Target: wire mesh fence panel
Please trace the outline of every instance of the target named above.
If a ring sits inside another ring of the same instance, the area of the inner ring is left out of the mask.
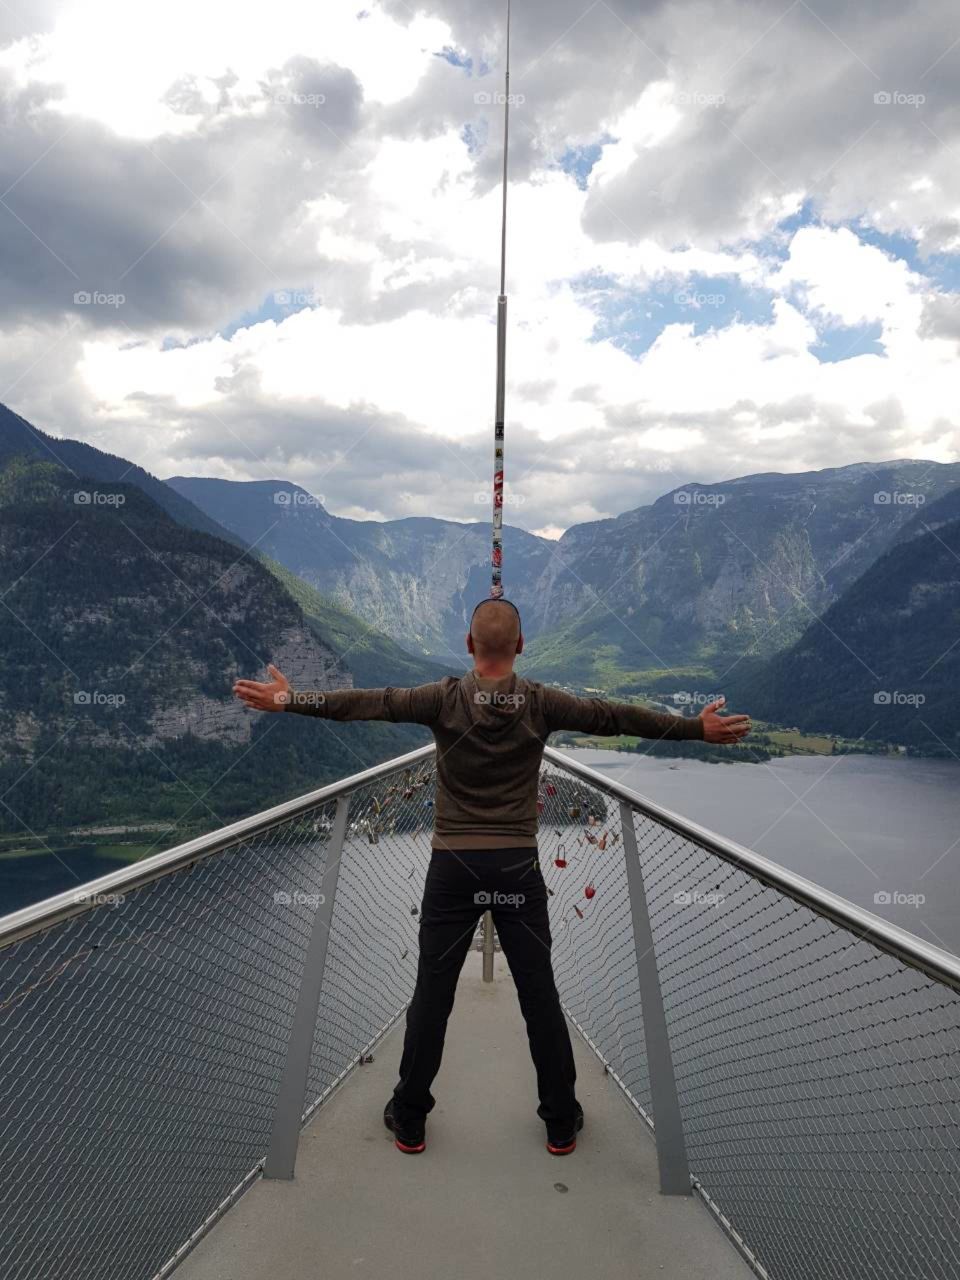
[[[351,794],[347,830],[341,860],[305,1104],[308,1112],[407,1005],[413,992],[417,969],[419,914],[431,845],[436,766],[430,762],[367,784]]]
[[[415,984],[420,906],[431,845],[435,771],[430,757],[410,767],[391,769],[349,791],[344,845],[332,848],[337,808],[332,801],[84,911],[0,950],[0,1274],[7,1280],[151,1280],[259,1167],[267,1147],[307,950],[324,896],[330,854],[340,862],[304,1108],[307,1115],[406,1007]],[[774,1280],[960,1280],[960,995],[726,860],[699,841],[637,810],[633,814],[691,1170],[716,1209]],[[554,757],[541,770],[539,854],[549,895],[556,981],[567,1011],[648,1119],[652,1113],[619,795],[567,771]]]
[[[650,1117],[652,1113],[630,903],[627,887],[619,802],[553,765],[543,766],[539,787],[540,827],[538,840],[541,866],[548,887],[555,976],[560,997],[568,1013],[635,1102]]]
[[[264,835],[128,892],[0,950],[0,1272],[6,1280],[149,1280],[256,1165],[265,1151],[313,914],[310,895],[319,892],[331,809],[288,822]]]
[[[697,843],[638,812],[635,821],[692,1174],[774,1280],[946,1280],[960,1275],[960,995],[714,854]]]

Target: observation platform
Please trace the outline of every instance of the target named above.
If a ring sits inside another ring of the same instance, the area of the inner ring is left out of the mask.
[[[423,1156],[401,1155],[381,1122],[399,1065],[405,1011],[415,985],[420,897],[429,860],[436,756],[427,746],[0,918],[0,1276],[12,1280],[327,1280],[366,1275],[401,1280],[584,1280],[748,1280],[960,1280],[960,959],[547,747],[541,773],[540,859],[548,883],[553,969],[574,1042],[586,1127],[572,1156],[550,1157],[536,1109],[535,1078],[512,978],[502,956],[495,957],[494,982],[482,982],[482,953],[470,952],[460,981]]]
[[[395,1280],[507,1280],[546,1276],[561,1280],[597,1275],[607,1280],[747,1280],[753,1273],[698,1196],[660,1195],[654,1137],[577,1031],[571,1026],[585,1126],[573,1155],[555,1158],[544,1149],[545,1128],[536,1115],[535,1079],[513,981],[502,955],[496,954],[493,984],[481,982],[482,954],[470,951],[462,973],[427,1128],[427,1151],[418,1157],[400,1154],[382,1123],[382,1109],[395,1083],[405,1023],[402,1017],[373,1050],[374,1063],[355,1068],[302,1131],[294,1181],[258,1180],[179,1265],[174,1280],[341,1280],[353,1276],[388,1276]]]

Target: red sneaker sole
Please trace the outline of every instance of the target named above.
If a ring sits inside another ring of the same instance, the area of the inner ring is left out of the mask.
[[[399,1139],[395,1139],[395,1145],[397,1149],[406,1154],[417,1154],[425,1151],[425,1142],[412,1146],[401,1143]]]
[[[549,1143],[546,1144],[548,1152],[554,1155],[562,1156],[570,1153],[574,1151],[576,1147],[576,1138],[571,1144],[563,1146],[555,1146]]]

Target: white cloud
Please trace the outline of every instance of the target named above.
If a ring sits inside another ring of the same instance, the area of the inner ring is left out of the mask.
[[[789,255],[783,267],[770,276],[770,287],[783,289],[797,284],[804,292],[808,309],[846,327],[873,321],[900,327],[909,321],[915,325],[919,318],[919,291],[923,281],[906,264],[872,245],[863,243],[848,228],[809,227],[801,228],[791,241]]]
[[[264,81],[268,71],[305,52],[353,71],[362,84],[366,101],[387,104],[401,100],[415,88],[435,50],[449,39],[449,27],[442,20],[420,16],[407,25],[391,19],[373,4],[364,20],[357,19],[361,6],[351,0],[326,0],[321,7],[306,0],[275,0],[267,11],[255,5],[239,6],[232,0],[166,0],[163,5],[130,4],[127,0],[76,0],[61,5],[53,30],[38,38],[20,40],[0,56],[0,64],[16,72],[21,81],[62,86],[61,112],[101,122],[121,136],[144,138],[197,129],[204,119],[203,104],[212,109],[221,101],[226,77],[228,115],[264,108]],[[166,102],[169,89],[187,82],[197,91],[197,111],[182,114]]]
[[[62,85],[62,96],[8,113],[15,182],[7,224],[33,256],[18,246],[17,338],[0,353],[0,396],[43,427],[87,437],[162,474],[188,470],[260,477],[282,467],[343,514],[476,516],[471,496],[486,479],[493,412],[500,203],[498,112],[473,104],[480,80],[434,56],[444,44],[495,53],[497,36],[470,6],[437,3],[432,16],[374,3],[361,21],[356,4],[275,3],[270,10],[177,0],[155,11],[110,0],[62,4],[51,31],[0,50],[0,65],[15,77],[10,102]],[[899,456],[960,457],[955,389],[958,329],[951,295],[832,219],[860,219],[943,250],[960,229],[948,61],[928,73],[930,112],[872,104],[877,83],[918,83],[942,43],[946,9],[933,5],[853,33],[854,9],[834,14],[835,37],[793,11],[773,30],[746,4],[675,5],[645,18],[643,46],[604,5],[566,36],[579,14],[564,3],[517,17],[524,102],[513,111],[508,266],[509,317],[507,474],[525,498],[511,518],[541,531],[621,511],[688,480]],[[706,333],[672,315],[642,357],[593,338],[606,279],[629,297],[694,273],[773,293],[771,319],[749,310]],[[44,246],[98,281],[127,270],[132,304],[116,316],[71,313],[60,301],[77,287]],[[825,328],[881,323],[881,352],[823,364],[813,352]],[[279,288],[314,287],[322,305],[218,335]],[[325,81],[337,86],[326,113],[276,111],[269,94]],[[567,146],[610,136],[583,190],[555,164]],[[771,234],[807,198],[819,209],[820,224]],[[486,121],[488,144],[471,153],[461,130]],[[70,181],[77,172],[95,175],[102,204]],[[162,337],[177,330],[191,345],[163,351]],[[56,123],[37,146],[29,119]],[[899,67],[904,24],[918,37]],[[72,335],[56,345],[55,309]]]

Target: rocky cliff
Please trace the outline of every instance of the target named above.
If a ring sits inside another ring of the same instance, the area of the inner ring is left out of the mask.
[[[960,483],[960,465],[904,460],[796,474],[760,474],[712,484],[690,483],[619,517],[571,527],[556,543],[507,527],[504,537],[505,583],[523,613],[528,645],[525,670],[535,677],[611,689],[674,675],[682,682],[689,667],[720,674],[745,656],[768,655],[786,647],[871,564],[890,547],[923,509]],[[386,633],[410,651],[459,659],[470,609],[488,590],[488,526],[427,519],[366,522],[339,519],[298,486],[280,481],[238,483],[212,479],[173,477],[169,483],[213,519],[250,542],[257,541],[290,570]]]

